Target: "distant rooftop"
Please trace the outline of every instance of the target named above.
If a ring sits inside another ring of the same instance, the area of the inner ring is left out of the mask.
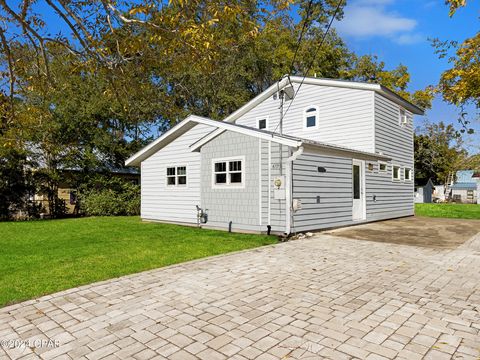
[[[451,186],[451,189],[464,190],[476,190],[477,188],[477,183],[475,182],[468,182],[470,183],[464,182],[466,183],[457,183]]]
[[[457,171],[456,176],[457,178],[456,183],[475,183],[475,182],[479,177],[480,179],[480,173],[479,171],[471,170],[459,170],[461,171]]]

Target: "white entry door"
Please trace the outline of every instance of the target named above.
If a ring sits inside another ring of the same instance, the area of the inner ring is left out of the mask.
[[[364,175],[365,170],[364,161],[354,159],[352,165],[352,191],[353,203],[352,216],[353,220],[365,220],[365,188],[364,190],[365,183],[364,179],[365,173]]]

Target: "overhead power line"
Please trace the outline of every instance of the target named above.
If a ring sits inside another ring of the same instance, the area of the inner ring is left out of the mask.
[[[309,18],[311,14],[310,14],[313,1],[314,0],[310,0],[307,6],[306,13],[306,14],[300,34],[297,42],[295,52],[291,64],[289,71],[289,73],[293,73],[292,72],[299,49],[300,48],[304,33],[306,32],[309,22]]]
[[[313,57],[304,73],[302,80],[300,84],[294,94],[286,111],[282,115],[280,121],[274,131],[276,131],[288,112],[298,93],[304,82],[307,75],[311,69],[313,65],[317,55],[319,51],[322,47],[329,31],[338,13],[338,12],[344,1],[345,0],[339,0],[333,15],[332,16],[322,37],[320,42],[313,55]],[[298,52],[298,46],[297,49]]]

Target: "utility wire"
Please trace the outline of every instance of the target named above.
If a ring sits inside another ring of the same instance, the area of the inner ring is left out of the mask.
[[[319,44],[315,51],[312,59],[308,66],[307,70],[305,71],[301,82],[299,86],[295,92],[289,105],[284,113],[283,113],[281,118],[274,131],[274,134],[285,117],[297,95],[300,89],[303,84],[308,73],[311,69],[317,55],[319,51],[322,47],[328,33],[337,15],[340,8],[344,1],[345,0],[339,0],[336,7],[335,11],[330,20]]]
[[[299,51],[303,36],[306,30],[309,23],[309,19],[313,0],[310,0],[307,6],[306,13],[306,14],[300,34],[296,45],[296,49],[291,64],[289,71],[291,74],[294,66],[298,51]]]

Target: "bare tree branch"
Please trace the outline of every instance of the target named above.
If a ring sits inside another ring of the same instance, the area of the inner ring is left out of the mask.
[[[15,79],[14,67],[14,63],[10,49],[6,38],[4,32],[4,31],[0,26],[0,41],[5,52],[5,54],[7,58],[9,74],[10,94],[9,93],[10,98],[12,115],[13,117],[14,111],[14,101],[15,85],[16,77]]]
[[[74,35],[85,49],[86,50],[88,51],[90,47],[88,43],[82,38],[73,24],[67,16],[50,0],[46,0],[47,4],[49,4],[61,18],[62,18],[72,31]]]
[[[44,44],[45,39],[34,29],[30,25],[28,22],[7,5],[5,0],[0,0],[0,4],[4,10],[18,22],[24,30],[30,32],[39,42],[40,51],[42,55],[43,61],[44,59],[45,70],[48,78],[51,79],[49,67],[49,63]]]

